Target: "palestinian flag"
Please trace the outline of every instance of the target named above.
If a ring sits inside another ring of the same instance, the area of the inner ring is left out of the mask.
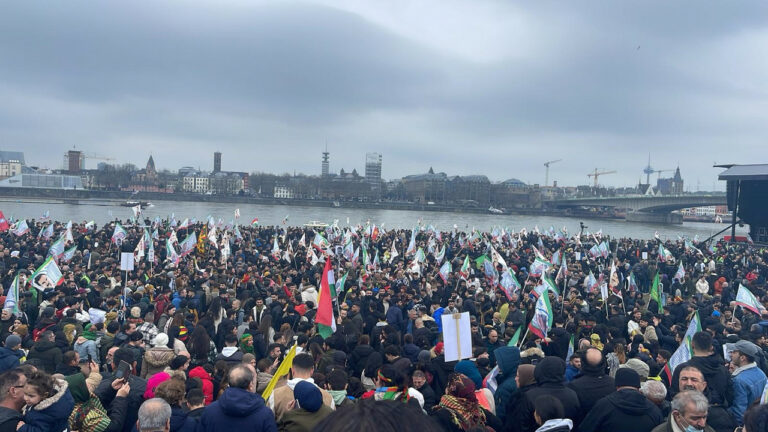
[[[315,319],[318,328],[318,332],[325,340],[336,331],[336,326],[332,303],[332,297],[328,279],[331,268],[331,260],[327,257],[323,273],[321,283],[320,291],[318,295],[318,304],[317,313]]]

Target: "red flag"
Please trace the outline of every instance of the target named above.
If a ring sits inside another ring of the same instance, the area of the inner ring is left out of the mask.
[[[0,232],[6,231],[9,230],[10,226],[4,215],[2,211],[0,211]]]

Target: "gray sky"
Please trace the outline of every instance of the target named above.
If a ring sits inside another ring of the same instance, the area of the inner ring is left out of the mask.
[[[60,168],[64,152],[72,147],[143,166],[151,152],[159,169],[189,165],[211,170],[213,150],[222,151],[224,170],[320,173],[321,152],[327,140],[331,156],[331,171],[363,169],[366,151],[383,153],[383,176],[389,179],[433,169],[453,175],[486,174],[493,182],[514,177],[530,183],[544,183],[544,161],[564,159],[551,167],[550,178],[566,185],[591,183],[586,174],[596,168],[619,171],[601,178],[602,185],[631,186],[640,179],[650,151],[655,169],[673,169],[679,164],[688,190],[711,190],[720,170],[711,168],[712,162],[765,163],[768,146],[768,3],[761,1],[537,2],[428,0],[350,0],[305,2],[236,0],[157,2],[3,2],[0,15],[0,149],[25,151],[28,164]]]

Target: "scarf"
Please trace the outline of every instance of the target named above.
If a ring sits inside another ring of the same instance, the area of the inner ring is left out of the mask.
[[[464,398],[447,394],[442,396],[438,405],[446,410],[451,414],[452,422],[462,430],[470,430],[477,426],[485,426],[486,418],[478,403]]]
[[[248,345],[248,340],[251,339],[252,341],[252,335],[248,334],[244,334],[240,339],[240,350],[244,353],[249,353],[253,354],[254,353],[254,349],[253,345]]]
[[[337,406],[342,405],[343,401],[347,399],[347,391],[345,390],[328,390],[329,393],[332,397],[335,405]]]

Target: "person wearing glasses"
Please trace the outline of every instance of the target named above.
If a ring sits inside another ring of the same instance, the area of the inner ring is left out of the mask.
[[[18,369],[13,369],[0,374],[0,432],[16,432],[17,425],[22,418],[21,411],[25,404],[24,397],[24,389],[27,379],[24,373]]]

